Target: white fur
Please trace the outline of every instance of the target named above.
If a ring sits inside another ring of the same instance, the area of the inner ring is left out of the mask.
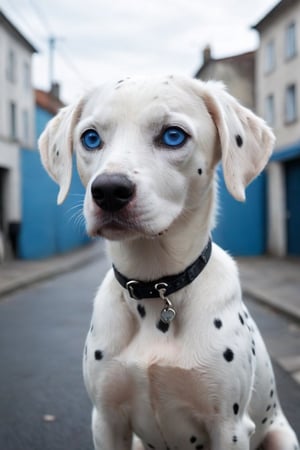
[[[181,272],[198,257],[206,244],[214,223],[216,205],[215,166],[221,158],[227,188],[237,200],[245,200],[245,187],[266,165],[274,143],[273,135],[263,121],[241,105],[226,92],[222,84],[214,82],[205,83],[187,78],[174,76],[157,79],[127,79],[120,83],[109,83],[91,92],[75,104],[66,108],[50,123],[40,139],[41,157],[47,170],[60,186],[58,203],[63,201],[70,186],[73,148],[76,154],[78,170],[86,189],[84,211],[88,233],[93,236],[100,235],[108,239],[108,250],[114,265],[128,278],[150,280]],[[86,387],[94,406],[92,423],[95,450],[166,449],[254,450],[262,444],[266,450],[298,450],[296,437],[283,415],[278,399],[270,360],[261,337],[242,300],[237,270],[233,259],[217,246],[213,244],[212,257],[204,270],[190,285],[169,296],[178,314],[167,331],[163,332],[156,326],[163,306],[161,299],[145,299],[139,302],[145,309],[145,318],[137,310],[137,303],[115,279],[112,270],[108,272],[96,296],[91,327],[87,337],[84,359],[84,376]],[[132,200],[122,209],[113,213],[105,212],[95,203],[91,194],[91,185],[98,176],[117,173],[124,175],[134,183],[136,190]],[[157,141],[164,126],[179,126],[191,136],[181,148],[171,150]],[[88,128],[96,129],[103,140],[103,148],[89,153],[82,145],[79,137]],[[233,360],[227,361],[224,355],[229,348],[233,353]]]

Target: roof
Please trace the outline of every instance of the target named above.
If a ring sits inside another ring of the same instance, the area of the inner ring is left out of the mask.
[[[276,18],[279,14],[281,14],[286,10],[296,4],[299,0],[281,0],[259,21],[254,25],[250,28],[260,31],[263,27],[268,25],[268,24],[272,23],[272,20]]]
[[[26,48],[32,53],[37,53],[37,50],[24,36],[12,23],[4,14],[0,9],[0,27],[1,25],[13,36]]]
[[[50,113],[54,115],[57,114],[58,110],[64,106],[65,106],[63,102],[59,99],[49,92],[44,91],[39,89],[35,89],[35,95],[36,105]]]
[[[246,61],[254,61],[255,53],[254,51],[251,51],[243,53],[220,58],[214,58],[209,55],[209,58],[205,59],[202,65],[196,73],[195,75],[196,79],[207,66],[208,64],[218,62],[227,62],[231,64],[235,63],[236,64],[240,64]]]

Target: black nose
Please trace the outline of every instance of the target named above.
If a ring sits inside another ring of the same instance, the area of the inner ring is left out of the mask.
[[[122,174],[115,173],[113,174],[104,174],[100,175],[94,180],[92,184],[91,189],[92,196],[97,205],[102,209],[106,211],[114,212],[119,210],[128,204],[133,197],[135,190],[135,186],[129,178]]]

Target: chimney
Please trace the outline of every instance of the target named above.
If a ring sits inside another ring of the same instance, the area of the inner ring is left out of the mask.
[[[205,64],[209,62],[212,58],[211,57],[211,49],[210,45],[207,45],[203,50],[203,64]]]

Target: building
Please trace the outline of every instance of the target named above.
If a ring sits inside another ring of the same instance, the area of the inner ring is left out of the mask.
[[[73,176],[69,194],[64,204],[58,207],[56,202],[58,187],[48,175],[42,166],[38,150],[35,145],[35,149],[22,148],[20,157],[21,181],[22,219],[18,244],[18,256],[23,259],[38,259],[47,257],[70,250],[87,243],[89,240],[86,234],[81,212],[84,195],[84,189],[74,166]],[[59,98],[59,87],[56,83],[49,92],[41,90],[35,90],[35,99],[36,103],[35,114],[36,144],[40,135],[48,123],[64,105]]]
[[[273,128],[277,139],[276,149],[268,169],[268,215],[269,219],[268,232],[268,250],[273,254],[280,256],[288,254],[300,254],[300,143],[300,0],[282,0],[252,28],[259,32],[260,42],[256,58],[256,101],[258,114],[265,118]]]
[[[232,56],[221,58],[213,58],[210,46],[206,46],[203,51],[203,63],[195,75],[195,78],[201,79],[205,81],[213,79],[223,81],[229,92],[241,102],[245,106],[253,110],[255,107],[254,80],[255,72],[255,52],[248,52]]]
[[[21,180],[19,167],[20,163],[20,145],[25,145],[29,148],[33,148],[35,144],[35,123],[34,119],[35,109],[34,95],[31,82],[32,56],[36,51],[32,44],[20,33],[0,10],[0,239],[6,254],[16,252],[17,246],[17,240],[21,219]]]
[[[264,173],[258,178],[247,188],[247,199],[246,203],[241,203],[232,198],[226,188],[222,172],[221,165],[219,165],[219,204],[217,225],[213,233],[213,237],[216,242],[231,253],[235,255],[255,255],[265,253],[267,240],[266,237],[266,178]],[[222,81],[226,86],[230,94],[237,98],[241,104],[255,111],[255,52],[247,52],[245,53],[218,59],[212,57],[211,50],[208,45],[203,52],[203,64],[194,76],[205,81],[213,79]]]

